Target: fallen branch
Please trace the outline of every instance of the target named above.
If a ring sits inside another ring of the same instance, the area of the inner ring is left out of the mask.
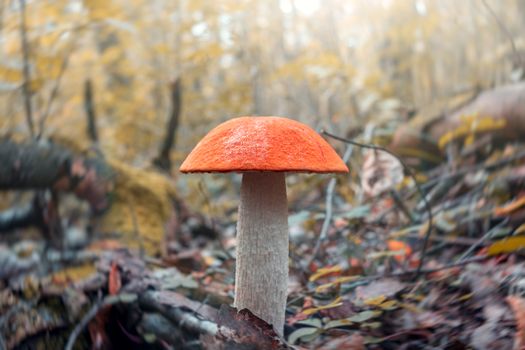
[[[18,143],[8,140],[0,140],[0,161],[2,165],[0,169],[0,190],[43,190],[48,189],[60,192],[73,192],[78,198],[88,201],[94,212],[101,212],[109,206],[109,194],[113,187],[113,170],[100,158],[88,158],[76,155],[61,146],[44,142],[36,142]]]
[[[172,307],[158,301],[153,292],[147,292],[140,295],[138,300],[139,302],[139,306],[143,309],[157,312],[176,325],[183,328],[188,331],[193,333],[200,334],[216,335],[218,331],[218,326],[216,323],[209,320],[200,318],[198,315],[192,312],[185,312],[179,307]]]
[[[137,300],[137,296],[134,294],[122,294],[118,295],[105,297],[101,302],[95,304],[84,316],[81,320],[75,327],[69,337],[64,350],[72,350],[77,338],[84,329],[89,323],[90,321],[94,319],[99,312],[106,307],[113,305],[124,303],[132,303]]]

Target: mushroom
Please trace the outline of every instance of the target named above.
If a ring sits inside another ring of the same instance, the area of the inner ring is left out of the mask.
[[[234,306],[239,310],[246,308],[273,326],[277,333],[282,334],[284,326],[288,278],[288,241],[287,202],[285,176],[285,172],[328,173],[346,173],[349,169],[331,146],[316,131],[301,123],[287,118],[277,117],[239,117],[227,121],[214,128],[197,144],[180,167],[182,173],[209,172],[238,172],[243,173],[240,196],[237,230],[237,244]]]

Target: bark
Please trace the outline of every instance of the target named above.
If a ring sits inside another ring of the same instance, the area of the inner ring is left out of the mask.
[[[278,172],[266,172],[264,173],[245,173],[242,180],[237,237],[238,242],[237,251],[235,294],[234,306],[239,310],[246,308],[256,315],[272,325],[278,334],[282,335],[284,327],[288,277],[288,234],[285,174]]]
[[[84,108],[86,113],[87,119],[87,132],[90,139],[94,142],[98,142],[98,135],[96,123],[96,116],[94,107],[93,94],[93,89],[91,80],[87,79],[84,84]]]
[[[87,158],[76,156],[68,150],[60,146],[48,143],[40,142],[16,143],[9,140],[0,140],[0,190],[36,190],[49,189],[59,191],[66,191],[75,193],[79,198],[88,201],[95,212],[101,212],[109,206],[109,194],[113,187],[113,170],[100,158]]]
[[[171,110],[168,122],[166,135],[158,156],[154,161],[154,164],[161,169],[169,172],[171,168],[171,163],[170,154],[176,143],[176,133],[178,128],[181,106],[181,90],[182,90],[180,77],[178,78],[170,85],[171,93]]]
[[[406,149],[421,149],[438,154],[440,150],[436,146],[441,137],[465,124],[465,117],[490,118],[497,121],[503,121],[503,127],[476,132],[477,136],[490,134],[496,143],[518,141],[523,141],[525,133],[525,82],[516,84],[503,86],[473,95],[465,100],[462,98],[459,107],[454,103],[457,99],[452,99],[448,103],[442,102],[435,106],[431,105],[428,111],[423,111],[408,123],[400,126],[396,131],[389,149],[402,155]]]

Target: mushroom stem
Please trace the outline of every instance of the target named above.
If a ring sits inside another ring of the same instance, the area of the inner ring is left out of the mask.
[[[288,232],[285,172],[250,172],[243,174],[237,231],[237,256],[234,306],[239,310],[246,308],[273,326],[277,333],[282,335],[284,326],[288,278]]]

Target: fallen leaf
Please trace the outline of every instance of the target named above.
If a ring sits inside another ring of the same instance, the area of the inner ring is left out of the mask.
[[[302,312],[307,315],[310,315],[315,313],[320,310],[330,309],[333,308],[343,305],[340,297],[339,297],[335,299],[335,300],[328,304],[327,305],[319,306],[303,310]]]
[[[314,274],[310,276],[309,281],[313,282],[323,277],[332,276],[340,274],[342,271],[342,267],[338,265],[333,266],[321,268],[317,270]]]
[[[408,256],[409,257],[412,253],[412,250],[410,246],[402,241],[396,240],[388,240],[387,245],[389,250],[394,252],[398,252],[398,254],[394,256],[394,259],[400,263],[404,262]]]
[[[288,338],[288,342],[293,345],[297,343],[300,339],[301,340],[306,342],[312,340],[320,334],[321,334],[322,330],[318,328],[310,327],[305,327],[296,330],[290,334]]]
[[[361,185],[365,194],[370,197],[375,197],[387,191],[392,189],[397,185],[402,182],[404,176],[403,172],[403,168],[399,160],[395,157],[387,152],[374,150],[369,150],[365,152],[361,178]]]
[[[525,205],[525,195],[523,195],[518,198],[514,200],[511,202],[499,207],[494,208],[494,215],[497,216],[502,217],[500,216],[505,216],[518,209]]]
[[[362,276],[356,275],[354,276],[349,276],[339,277],[334,280],[334,281],[323,284],[316,287],[316,292],[319,293],[327,289],[340,285],[340,284],[354,281],[360,278]]]
[[[490,245],[487,250],[487,255],[491,256],[504,253],[511,253],[519,250],[525,248],[525,236],[515,236],[507,238],[495,242]]]

